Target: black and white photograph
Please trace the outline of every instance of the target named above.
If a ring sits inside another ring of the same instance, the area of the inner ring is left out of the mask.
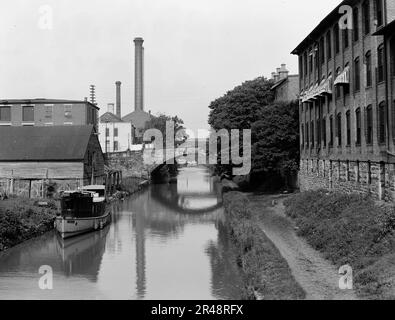
[[[144,304],[144,313],[155,318],[221,317],[248,318],[249,308],[265,301],[395,300],[395,0],[111,0],[0,0],[0,301],[125,301]]]

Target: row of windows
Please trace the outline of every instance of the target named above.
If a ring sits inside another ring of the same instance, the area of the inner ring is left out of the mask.
[[[118,137],[118,128],[114,128],[113,131],[113,135],[114,137]],[[106,128],[105,133],[106,137],[109,137],[110,135],[110,128]]]
[[[318,69],[320,65],[332,59],[332,48],[333,46],[336,54],[340,53],[341,38],[344,49],[348,48],[350,43],[349,29],[341,30],[338,23],[336,23],[333,29],[333,44],[332,41],[332,32],[331,30],[323,37],[318,41],[316,48],[312,48],[302,56],[299,57],[300,71],[301,80],[305,76],[307,77],[309,73],[313,73],[313,66],[315,62],[316,69]],[[369,0],[366,0],[362,5],[362,20],[363,34],[366,35],[370,34],[371,30],[370,7]],[[359,26],[360,18],[358,6],[353,9],[353,25],[352,36],[354,43],[360,40],[360,30]],[[374,7],[375,17],[378,27],[383,25],[384,21],[383,12],[383,0],[374,0]],[[326,44],[326,51],[325,48],[325,42]],[[326,53],[326,59],[324,58]]]
[[[113,144],[113,152],[119,151],[119,145],[118,141],[114,141]],[[110,151],[110,141],[106,141],[106,149],[107,153],[109,149]]]
[[[34,107],[32,106],[23,106],[22,109],[22,121],[25,122],[34,122]],[[11,121],[11,107],[9,106],[0,106],[0,121]]]
[[[309,146],[311,140],[311,146],[314,147],[315,141],[323,142],[325,148],[327,145],[327,124],[325,116],[322,120],[311,121],[310,123],[302,124],[301,127],[301,137],[302,147],[306,144]],[[334,147],[334,133],[336,134],[338,145],[339,147],[343,146],[342,135],[342,113],[337,113],[335,120],[332,115],[329,119],[329,146]],[[386,113],[385,104],[383,101],[378,108],[378,130],[377,132],[379,144],[384,144],[386,140]],[[364,111],[365,129],[365,137],[367,145],[373,145],[373,109],[370,104]],[[355,112],[355,142],[356,146],[361,146],[362,130],[362,116],[360,107]],[[351,146],[351,114],[349,110],[346,114],[345,125],[346,123],[346,146]],[[334,130],[334,124],[335,126],[336,133]]]
[[[35,122],[34,106],[22,106],[22,122]],[[11,115],[11,106],[0,106],[0,121],[11,121],[12,116]],[[53,117],[53,105],[46,105],[44,108],[44,116],[46,120],[51,120]],[[73,118],[73,105],[64,105],[64,114],[65,118]],[[96,110],[92,108],[88,112],[88,123],[96,123]]]

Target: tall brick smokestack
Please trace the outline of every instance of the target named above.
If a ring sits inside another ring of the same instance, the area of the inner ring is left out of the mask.
[[[122,82],[118,81],[114,84],[116,84],[116,114],[120,119],[121,117],[121,83]]]
[[[144,40],[141,38],[134,38],[135,48],[135,111],[144,111],[144,51],[143,44]]]

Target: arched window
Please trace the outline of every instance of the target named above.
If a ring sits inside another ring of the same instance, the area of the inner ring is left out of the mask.
[[[330,141],[329,143],[330,147],[333,147],[334,136],[333,125],[333,116],[330,116],[330,124],[329,122],[330,128]]]
[[[359,146],[361,145],[361,111],[359,107],[356,111],[356,145]]]
[[[341,89],[339,85],[336,85],[335,88],[335,95],[336,99],[339,99],[341,95]],[[341,72],[341,68],[339,68],[341,67],[337,68],[336,72],[336,76],[339,76]]]
[[[385,143],[386,135],[385,129],[386,127],[385,121],[386,121],[385,102],[381,102],[378,109],[378,140],[380,144],[381,144]]]
[[[327,48],[327,56],[328,62],[332,57],[332,42],[331,31],[329,31],[326,36]]]
[[[366,60],[366,85],[367,87],[371,87],[372,85],[372,62],[371,51],[368,51],[366,54],[365,58]]]
[[[384,70],[385,70],[384,66],[385,62],[384,53],[384,45],[380,45],[378,48],[378,82],[383,82],[385,77]]]
[[[326,119],[325,116],[322,120],[322,130],[323,144],[325,148],[327,144],[326,128]]]
[[[335,52],[337,55],[340,51],[340,34],[339,25],[337,24],[335,24],[334,31],[334,38],[335,48]]]
[[[373,114],[372,107],[373,106],[369,105],[366,110],[366,142],[369,146],[370,145],[373,143]]]
[[[355,91],[359,91],[360,89],[360,60],[358,56],[354,61],[354,87]]]

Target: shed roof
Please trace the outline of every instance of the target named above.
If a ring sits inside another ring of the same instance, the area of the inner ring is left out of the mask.
[[[93,125],[85,126],[51,126],[45,127],[23,126],[14,126],[0,127],[0,161],[75,161],[84,159],[90,138],[93,132]]]
[[[99,110],[98,106],[88,101],[82,100],[76,100],[56,99],[35,98],[33,99],[4,99],[0,100],[0,106],[1,104],[5,105],[10,104],[10,105],[17,104],[70,104],[88,104],[95,108]]]

